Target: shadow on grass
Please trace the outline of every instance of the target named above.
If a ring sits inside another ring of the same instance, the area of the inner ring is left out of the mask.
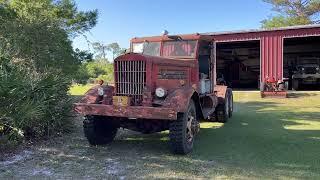
[[[289,92],[288,94],[288,98],[296,98],[307,97],[316,96],[319,94],[308,92]]]
[[[105,146],[108,152],[114,153],[118,156],[126,155],[129,159],[143,163],[151,173],[147,173],[142,177],[151,178],[160,178],[155,174],[162,171],[174,171],[175,173],[193,176],[196,175],[200,178],[207,178],[214,174],[229,175],[235,175],[243,173],[255,178],[272,177],[299,178],[314,178],[320,176],[320,159],[319,155],[320,143],[320,117],[318,112],[296,112],[280,109],[285,105],[274,102],[256,102],[236,103],[237,111],[229,122],[223,125],[219,124],[211,128],[202,128],[195,142],[194,152],[187,156],[179,156],[171,154],[168,143],[168,132],[146,135],[132,132],[120,134],[112,144]],[[108,153],[101,149],[97,149],[101,154],[94,157],[102,157]],[[250,172],[248,175],[246,171]]]
[[[262,174],[266,173],[267,168],[275,172],[277,171],[287,173],[288,177],[291,175],[302,175],[300,177],[319,176],[320,168],[320,157],[317,155],[320,148],[320,112],[301,112],[297,113],[290,111],[282,110],[276,102],[247,102],[245,103],[237,103],[238,111],[230,121],[221,128],[217,129],[202,129],[196,145],[194,156],[203,159],[214,159],[226,162],[230,162],[233,166],[249,167],[258,170]]]
[[[226,163],[234,167],[241,167],[245,169],[252,169],[259,174],[264,174],[268,176],[265,172],[276,171],[280,174],[290,177],[308,177],[319,176],[320,168],[320,157],[317,155],[320,148],[320,117],[318,112],[301,112],[297,113],[289,110],[281,110],[280,104],[273,102],[260,102],[256,102],[236,103],[238,111],[230,121],[219,128],[202,128],[195,144],[195,148],[194,152],[190,157],[190,165],[196,165],[198,159],[202,162],[207,162],[216,161]],[[121,149],[126,149],[138,146],[141,151],[153,154],[172,156],[168,150],[168,141],[166,133],[151,135],[138,135],[127,136],[126,139],[115,141],[114,145]],[[271,171],[264,171],[269,168]]]
[[[287,108],[282,108],[286,105],[275,102],[269,102],[251,101],[247,102],[235,103],[237,111],[229,122],[217,128],[217,126],[206,128],[202,128],[196,140],[193,153],[187,156],[182,156],[172,155],[169,149],[167,132],[147,135],[125,131],[123,134],[120,133],[115,141],[109,145],[95,148],[88,145],[83,145],[84,138],[78,141],[83,146],[79,149],[84,149],[80,157],[84,156],[90,159],[102,159],[107,156],[115,157],[126,163],[144,167],[131,176],[135,177],[152,178],[169,178],[175,177],[164,173],[171,172],[182,175],[182,177],[188,177],[209,178],[216,175],[240,177],[239,174],[243,174],[243,177],[260,178],[266,177],[277,178],[314,178],[316,179],[320,177],[320,158],[319,154],[320,144],[320,116],[319,112],[294,112]],[[299,97],[316,96],[316,93],[304,93],[294,93],[295,98]],[[84,160],[80,158],[79,161]],[[91,163],[95,161],[90,160]]]

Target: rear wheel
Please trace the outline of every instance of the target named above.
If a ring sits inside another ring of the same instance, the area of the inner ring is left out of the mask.
[[[233,94],[231,90],[232,89],[228,89],[230,95],[229,96],[229,118],[231,118],[233,114],[233,106],[234,108],[233,101]]]
[[[86,116],[83,122],[84,132],[85,135],[88,141],[91,145],[102,145],[107,144],[112,142],[116,135],[118,128],[113,122],[108,120],[104,117],[94,116]]]
[[[195,136],[198,132],[200,128],[199,121],[198,123],[195,105],[192,99],[190,102],[187,111],[184,113],[178,114],[178,118],[177,120],[170,123],[169,131],[170,143],[171,148],[174,153],[179,154],[186,154],[192,151]]]
[[[228,118],[232,116],[233,106],[233,100],[231,100],[231,96],[233,98],[230,90],[227,90],[224,100],[223,104],[219,104],[217,108],[216,113],[217,121],[222,123],[226,123],[228,120]],[[232,105],[229,104],[231,103]],[[231,110],[229,109],[232,108]],[[231,116],[230,114],[231,111]]]

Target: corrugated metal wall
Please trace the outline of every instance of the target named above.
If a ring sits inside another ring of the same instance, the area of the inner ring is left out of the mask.
[[[227,34],[213,35],[213,40],[216,42],[226,42],[243,41],[260,40],[260,58],[261,60],[260,65],[260,69],[261,81],[265,82],[266,78],[273,78],[277,80],[283,78],[283,45],[284,47],[283,38],[301,37],[316,36],[320,36],[320,27],[313,27],[311,28],[291,29],[285,30],[265,31],[238,33],[233,34],[231,33]]]
[[[260,67],[261,81],[264,82],[267,78],[276,79],[274,80],[282,79],[283,77],[283,37],[277,34],[267,34],[269,35],[262,36],[260,41],[261,45],[260,49],[261,53],[260,55],[261,60]]]

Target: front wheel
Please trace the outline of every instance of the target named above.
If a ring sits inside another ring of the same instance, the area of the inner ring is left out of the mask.
[[[84,133],[90,145],[102,145],[106,144],[111,143],[114,139],[118,130],[118,128],[113,122],[109,120],[104,117],[94,116],[86,116],[84,119],[83,123]]]
[[[170,123],[169,131],[170,143],[171,148],[174,153],[179,154],[187,154],[192,151],[195,136],[198,132],[200,128],[200,125],[197,119],[197,117],[195,105],[193,100],[190,100],[190,102],[187,111],[184,113],[178,114],[178,118],[177,120]]]

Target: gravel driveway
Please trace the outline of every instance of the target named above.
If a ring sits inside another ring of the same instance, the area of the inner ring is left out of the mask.
[[[213,161],[197,161],[191,160],[189,156],[174,156],[169,152],[167,133],[162,133],[150,135],[145,135],[125,130],[120,130],[115,140],[112,144],[105,146],[93,147],[88,144],[82,132],[82,125],[79,120],[75,127],[74,132],[54,139],[41,145],[30,147],[3,161],[0,161],[0,179],[95,179],[103,179],[107,178],[118,179],[122,179],[143,178],[147,179],[154,178],[188,178],[192,179],[197,178],[206,178],[205,167],[213,166]]]

